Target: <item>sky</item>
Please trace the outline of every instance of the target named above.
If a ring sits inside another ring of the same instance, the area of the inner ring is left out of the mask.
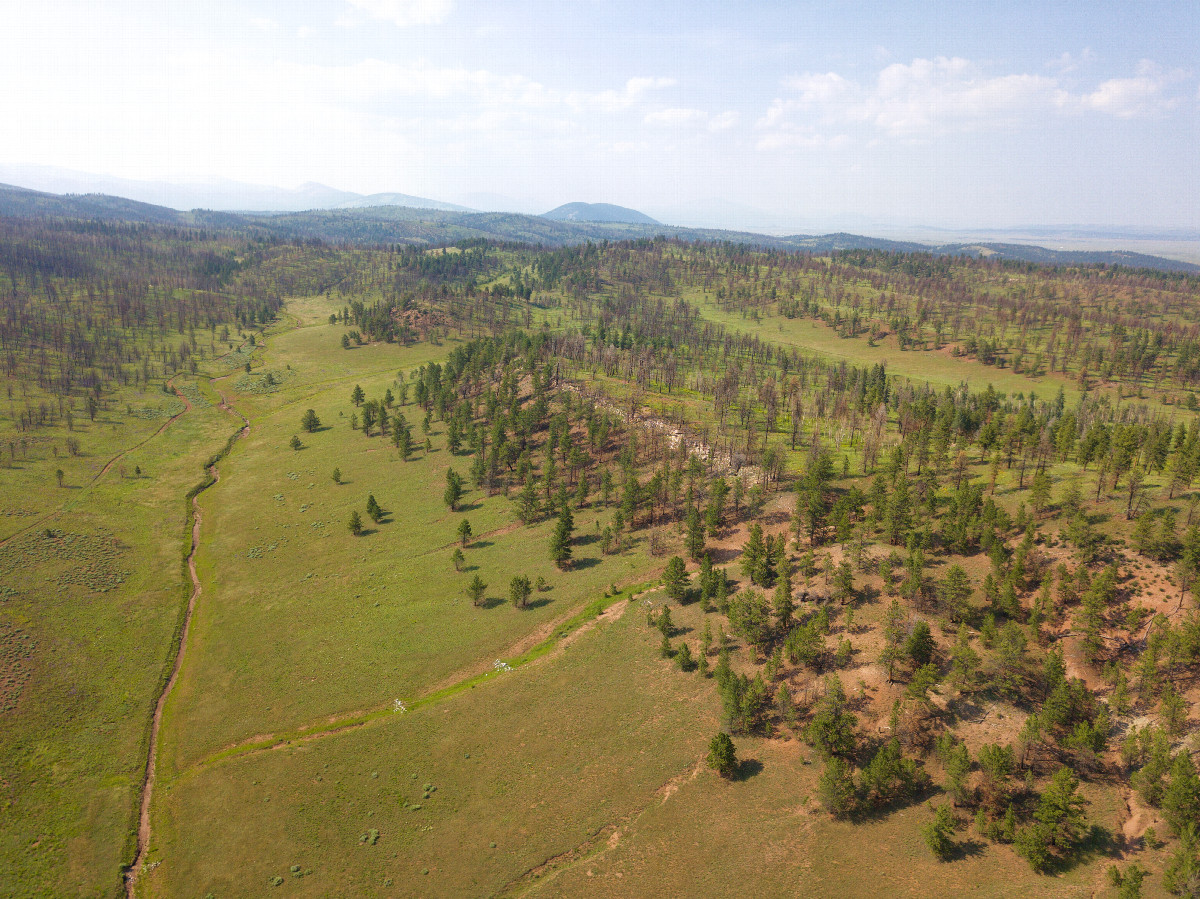
[[[135,179],[177,181],[225,179],[292,187],[311,181],[362,193],[393,191],[471,205],[541,211],[575,200],[624,204],[678,224],[853,227],[884,223],[954,228],[1085,224],[1148,228],[1200,228],[1200,4],[1192,2],[1025,2],[818,2],[563,0],[204,0],[47,0],[9,5],[0,23],[0,163],[48,165]]]

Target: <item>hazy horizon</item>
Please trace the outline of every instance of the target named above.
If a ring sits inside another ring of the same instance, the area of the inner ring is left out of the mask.
[[[101,5],[71,1],[16,9],[7,18],[0,69],[15,89],[0,99],[6,120],[22,124],[0,135],[0,163],[46,165],[154,182],[221,179],[288,186],[314,181],[362,194],[398,192],[466,205],[465,197],[498,193],[543,210],[574,200],[612,203],[673,217],[739,205],[782,219],[882,221],[954,228],[1029,226],[1066,222],[1163,229],[1200,227],[1193,148],[1200,137],[1200,83],[1191,46],[1200,18],[1195,4],[1095,4],[1056,8],[1034,3],[828,4],[798,8],[785,3],[479,3],[472,0],[326,0],[298,5],[274,1],[163,4],[124,0]]]

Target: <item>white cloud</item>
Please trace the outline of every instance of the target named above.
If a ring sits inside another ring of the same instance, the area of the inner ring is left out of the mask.
[[[858,87],[837,73],[831,72],[822,74],[807,74],[784,79],[784,87],[796,94],[795,100],[802,104],[830,103],[839,101],[858,89]]]
[[[1067,52],[1062,53],[1059,57],[1049,61],[1045,66],[1062,74],[1072,72],[1083,66],[1094,62],[1097,58],[1096,53],[1086,46],[1078,55]]]
[[[644,118],[645,124],[660,125],[671,127],[681,127],[691,125],[697,125],[704,122],[708,119],[708,114],[703,110],[688,108],[668,108],[648,113]]]
[[[568,102],[575,107],[580,109],[588,107],[597,108],[606,112],[620,112],[628,109],[640,101],[651,91],[671,87],[676,84],[675,79],[666,77],[635,77],[629,79],[621,91],[611,89],[595,93],[585,93],[577,92],[567,95]]]
[[[727,111],[711,116],[708,122],[708,129],[713,132],[718,132],[728,130],[736,126],[739,120],[739,115],[737,111],[733,110],[727,110]]]
[[[1032,75],[1008,75],[990,78],[983,76],[976,66],[964,59],[939,57],[933,60],[917,59],[911,65],[893,64],[880,72],[875,89],[859,110],[861,117],[893,136],[909,136],[1000,124],[1031,112],[1061,105],[1064,98],[1053,79]]]
[[[1135,77],[1110,79],[1103,82],[1093,91],[1079,98],[1079,103],[1082,108],[1127,119],[1161,112],[1177,105],[1177,98],[1167,96],[1167,89],[1174,82],[1181,80],[1185,74],[1179,71],[1165,73],[1151,61],[1142,59],[1137,68]]]
[[[386,20],[402,27],[417,25],[440,24],[449,16],[454,7],[454,0],[345,0],[352,6],[376,18]]]
[[[1085,93],[1071,93],[1057,77],[1022,73],[992,75],[974,62],[960,57],[941,57],[887,65],[872,82],[855,82],[835,72],[801,74],[783,80],[784,95],[774,98],[756,124],[763,135],[757,144],[764,149],[819,146],[847,126],[872,128],[888,138],[922,139],[955,132],[1017,127],[1042,121],[1054,114],[1088,111],[1126,118],[1158,112],[1178,102],[1167,96],[1167,85],[1181,77],[1181,73],[1164,74],[1150,62],[1140,63],[1135,77],[1109,79]],[[1066,53],[1053,64],[1062,71],[1093,59],[1095,54],[1085,49],[1077,58]]]

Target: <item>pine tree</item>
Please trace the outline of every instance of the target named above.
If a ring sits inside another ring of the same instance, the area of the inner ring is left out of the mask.
[[[716,771],[723,777],[730,778],[735,774],[739,766],[734,745],[729,735],[722,731],[717,734],[710,742],[707,760],[708,767]]]
[[[463,482],[461,476],[451,468],[447,468],[446,475],[446,485],[443,496],[443,500],[449,508],[451,512],[457,511],[457,507],[463,495],[464,491]]]
[[[673,556],[667,563],[663,576],[663,582],[668,598],[679,603],[684,597],[688,587],[688,576],[684,560],[678,556]]]
[[[551,536],[550,547],[550,557],[560,569],[569,566],[572,553],[572,544],[573,519],[568,507],[564,505],[561,509],[560,513]]]
[[[487,588],[487,584],[483,582],[478,573],[476,573],[467,587],[467,591],[471,597],[473,606],[478,607],[482,604],[484,595]]]

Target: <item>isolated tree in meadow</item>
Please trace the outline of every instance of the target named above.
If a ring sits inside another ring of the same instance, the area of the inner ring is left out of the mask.
[[[566,568],[569,564],[572,551],[573,518],[568,506],[563,505],[551,536],[550,547],[550,557],[561,568]]]
[[[464,493],[463,481],[460,475],[451,468],[448,468],[446,474],[446,485],[443,496],[443,500],[452,512],[457,511],[457,507]]]
[[[728,734],[722,731],[717,734],[710,742],[707,760],[708,767],[717,771],[722,777],[731,778],[738,769],[739,765],[734,744]]]
[[[339,467],[335,467],[331,475],[331,477],[335,484],[342,484],[342,475],[341,471]]]
[[[468,519],[463,519],[458,526],[457,533],[461,546],[466,547],[472,536],[472,529]]]
[[[289,443],[290,447],[295,451],[297,451],[301,449],[303,445],[298,436],[293,435]]]
[[[477,572],[467,586],[467,590],[475,607],[479,607],[483,603],[483,598],[487,588],[487,584],[483,581]]]
[[[361,405],[365,398],[365,394],[360,385],[356,385],[351,395],[351,400],[354,406],[357,407]]]
[[[509,591],[509,599],[516,608],[522,609],[526,607],[532,588],[529,578],[524,576],[515,576],[510,580]]]
[[[314,432],[320,428],[321,424],[320,420],[313,409],[308,409],[302,417],[301,424],[303,430],[309,433]]]
[[[363,525],[362,520],[357,510],[351,512],[351,515],[348,523],[348,527],[351,534],[356,537],[361,535],[363,531]]]
[[[369,494],[366,506],[366,510],[368,515],[374,523],[378,524],[381,520],[383,516],[383,511],[376,500],[373,494]]]
[[[451,560],[457,572],[461,572],[465,565],[465,556],[462,551],[462,547],[455,547]]]
[[[62,469],[56,469],[55,474],[56,479],[58,487],[60,488],[63,486],[64,478],[64,473]]]

